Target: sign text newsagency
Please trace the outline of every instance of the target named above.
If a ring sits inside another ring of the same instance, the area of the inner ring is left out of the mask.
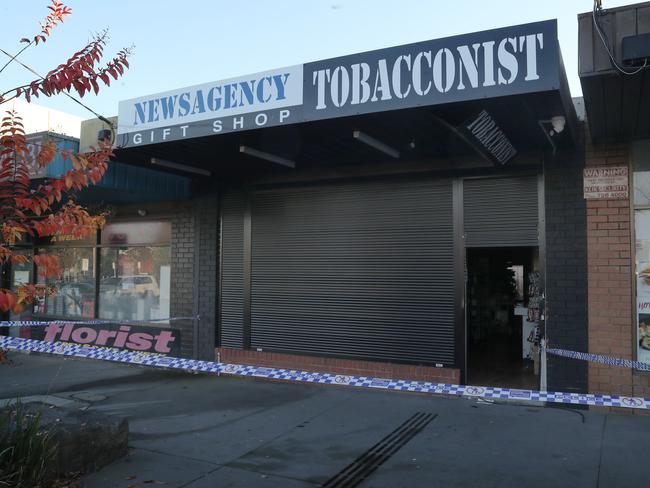
[[[120,102],[118,122],[118,146],[128,147],[258,128],[359,114],[550,90],[559,87],[557,32],[556,21],[547,21],[412,44],[336,58],[191,87]]]

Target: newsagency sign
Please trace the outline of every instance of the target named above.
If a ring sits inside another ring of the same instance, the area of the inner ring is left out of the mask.
[[[118,118],[118,137],[116,143],[119,147],[129,147],[236,131],[296,122],[300,121],[296,108],[302,106],[303,70],[302,65],[185,88],[120,102]]]
[[[325,60],[171,91],[124,101],[119,106],[117,146],[130,147],[196,137],[361,114],[519,94],[559,90],[560,64],[556,20],[551,20],[412,44]]]

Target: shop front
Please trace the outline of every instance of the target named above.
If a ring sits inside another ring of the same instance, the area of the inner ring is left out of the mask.
[[[579,130],[560,55],[555,21],[546,21],[363,53],[127,100],[119,105],[116,159],[134,167],[155,167],[193,178],[191,211],[187,216],[187,232],[171,233],[171,259],[186,260],[186,269],[171,270],[172,290],[187,297],[189,310],[200,315],[194,341],[195,356],[220,359],[234,362],[349,373],[539,389],[543,376],[539,359],[539,336],[569,329],[584,335],[586,315],[569,318],[553,311],[545,297],[566,297],[564,281],[547,275],[548,264],[558,267],[562,237],[580,243],[579,229],[565,222],[562,208],[568,199],[584,206],[582,195],[548,190],[549,178],[576,186],[580,183]],[[577,388],[587,380],[581,374],[549,377],[550,384]],[[107,250],[107,267],[120,266],[120,256]],[[586,273],[586,266],[574,266],[573,274]]]
[[[650,42],[650,1],[602,11],[595,7],[594,11],[579,15],[579,72],[588,120],[585,145],[584,196],[587,203],[587,260],[589,264],[588,281],[588,352],[644,363],[650,362],[648,334],[648,273],[650,242],[648,215],[650,184],[648,179],[650,164]],[[588,365],[589,392],[650,397],[650,374],[639,367],[613,367],[593,362]]]
[[[188,356],[193,350],[193,323],[169,322],[173,303],[172,286],[172,229],[178,221],[189,197],[189,178],[170,174],[147,168],[135,168],[113,161],[103,180],[79,196],[79,200],[88,205],[92,211],[107,213],[109,221],[102,230],[81,240],[65,234],[22,243],[21,253],[28,258],[27,262],[13,265],[5,280],[5,286],[15,289],[22,284],[30,282],[53,286],[57,292],[39,301],[18,315],[11,315],[11,319],[26,319],[39,321],[68,320],[81,323],[29,328],[13,328],[9,332],[29,338],[66,341],[75,343]],[[28,149],[36,155],[45,140],[55,142],[58,150],[79,151],[79,139],[61,136],[54,133],[40,133],[27,136]],[[47,168],[33,168],[31,180],[40,181],[44,178],[60,176],[70,169],[71,163],[59,154]],[[39,253],[59,257],[61,275],[51,279],[30,259]],[[101,328],[83,322],[102,320]],[[171,204],[162,200],[174,200]]]

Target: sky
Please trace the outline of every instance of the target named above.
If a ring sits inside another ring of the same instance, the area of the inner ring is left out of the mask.
[[[529,0],[457,0],[449,2],[438,0],[186,0],[63,0],[73,11],[63,25],[58,26],[45,44],[29,48],[19,59],[40,73],[45,73],[62,63],[73,53],[84,46],[94,33],[109,27],[111,40],[105,51],[107,59],[123,47],[135,46],[130,61],[131,67],[121,79],[100,91],[99,95],[86,95],[82,101],[103,116],[117,115],[118,101],[182,87],[349,54],[495,28],[557,18],[561,49],[573,97],[581,95],[577,69],[577,14],[591,11],[592,0],[546,0],[541,2]],[[22,47],[18,41],[23,37],[33,37],[39,30],[38,21],[46,15],[49,0],[0,1],[0,18],[5,19],[0,36],[0,47],[9,52],[16,52]],[[1,92],[33,80],[34,76],[15,62],[0,74]],[[87,118],[93,115],[63,95],[48,99],[38,99],[38,104]],[[609,8],[635,3],[624,0],[603,0],[603,8]]]

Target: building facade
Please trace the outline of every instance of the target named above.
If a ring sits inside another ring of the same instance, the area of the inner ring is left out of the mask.
[[[649,396],[649,373],[551,356],[540,358],[539,339],[545,336],[552,347],[647,361],[650,348],[650,317],[643,313],[650,222],[645,187],[650,131],[650,74],[644,68],[634,75],[621,75],[604,62],[594,28],[608,29],[623,64],[622,38],[649,33],[649,3],[597,14],[597,24],[579,19],[584,102],[570,100],[555,21],[533,23],[347,56],[122,101],[115,135],[116,163],[126,171],[149,171],[169,175],[170,182],[151,182],[149,196],[140,187],[129,190],[135,199],[121,201],[117,192],[97,193],[87,199],[112,205],[113,215],[108,225],[87,248],[95,270],[68,249],[84,246],[61,244],[80,276],[92,274],[94,305],[44,305],[40,316],[97,317],[122,321],[177,317],[186,319],[149,326],[173,331],[180,355],[242,363],[354,374],[526,388]],[[94,120],[82,132],[81,147],[89,147],[100,128]],[[626,99],[629,82],[637,88],[635,102]],[[621,97],[613,101],[607,88],[618,84]],[[637,105],[633,130],[626,109]],[[187,185],[187,192],[164,189],[163,185]],[[587,65],[588,55],[603,65]]]

